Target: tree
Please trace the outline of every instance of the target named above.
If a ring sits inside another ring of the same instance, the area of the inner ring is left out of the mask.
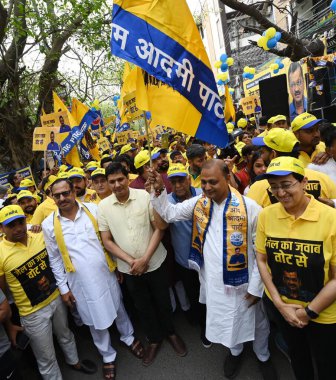
[[[98,56],[100,51],[109,51],[111,12],[111,0],[0,0],[0,165],[4,168],[19,167],[27,165],[32,159],[31,145],[32,131],[39,123],[39,118],[42,108],[47,112],[52,112],[52,91],[56,89],[73,88],[69,84],[73,79],[59,72],[60,61],[73,51],[79,50],[84,55]],[[105,69],[113,72],[114,59],[108,53],[104,58]],[[85,58],[81,57],[76,64],[81,65]],[[90,96],[83,94],[82,98],[90,101]]]
[[[295,36],[297,20],[297,14],[291,9],[280,8],[280,10],[291,13],[292,19],[292,25],[289,32],[285,31],[265,17],[262,11],[259,11],[254,4],[247,4],[237,0],[220,0],[221,4],[228,6],[233,9],[249,16],[256,20],[261,28],[257,28],[245,26],[245,30],[254,32],[261,35],[263,31],[271,27],[273,27],[282,34],[281,42],[287,45],[286,48],[280,50],[276,49],[271,49],[268,51],[281,57],[288,57],[294,62],[299,60],[307,56],[321,56],[324,52],[324,43],[318,38],[312,40],[300,39]],[[268,0],[259,2],[267,6],[270,5],[277,7],[273,0]],[[256,41],[250,41],[251,44],[257,46]]]

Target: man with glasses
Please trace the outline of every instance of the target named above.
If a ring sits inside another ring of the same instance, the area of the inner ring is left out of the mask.
[[[304,90],[305,86],[302,68],[298,62],[292,62],[288,70],[288,82],[290,91],[293,101],[289,106],[290,114],[290,119],[293,120],[294,118],[307,110],[307,100],[304,94]]]
[[[140,341],[133,336],[133,327],[124,308],[119,285],[114,271],[116,266],[109,253],[103,248],[98,229],[98,224],[96,220],[97,206],[91,203],[81,203],[77,201],[76,196],[75,185],[67,179],[59,179],[51,185],[51,192],[58,209],[47,218],[42,224],[43,231],[50,261],[50,265],[55,276],[57,285],[64,303],[71,308],[76,307],[83,323],[89,327],[94,343],[103,359],[103,370],[105,378],[115,378],[115,364],[116,352],[112,346],[108,328],[115,322],[121,336],[121,340],[136,357],[142,358],[144,351]]]

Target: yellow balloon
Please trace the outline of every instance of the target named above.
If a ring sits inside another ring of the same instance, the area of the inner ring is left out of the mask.
[[[267,38],[264,36],[262,36],[258,39],[257,44],[259,47],[263,47],[264,44],[267,43]]]
[[[220,80],[225,81],[228,79],[228,73],[226,72],[225,73],[221,73],[216,77]]]
[[[279,65],[276,63],[274,63],[274,70],[278,70],[279,69]]]
[[[244,67],[244,72],[248,73],[249,71],[249,67],[247,66]]]
[[[267,51],[268,50],[269,50],[268,46],[267,45],[267,39],[266,39],[262,46],[263,49]]]
[[[234,63],[234,59],[231,57],[230,56],[227,60],[227,62],[228,66],[232,66]]]
[[[269,39],[270,39],[274,37],[276,33],[276,29],[273,27],[267,29],[265,34],[268,40]]]
[[[256,71],[256,69],[251,67],[249,69],[249,73],[254,75]]]
[[[214,65],[216,68],[220,68],[222,63],[221,61],[216,61]]]

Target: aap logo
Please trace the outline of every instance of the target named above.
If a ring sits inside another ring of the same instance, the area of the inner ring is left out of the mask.
[[[231,244],[237,247],[238,247],[242,246],[243,242],[243,237],[242,233],[238,232],[235,232],[231,234],[230,239]]]

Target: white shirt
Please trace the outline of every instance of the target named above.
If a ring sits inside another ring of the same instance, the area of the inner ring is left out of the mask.
[[[204,246],[204,264],[199,273],[201,282],[200,301],[207,304],[206,337],[212,342],[222,344],[230,348],[247,341],[254,340],[255,326],[255,306],[249,308],[245,298],[246,292],[261,298],[263,291],[263,286],[258,269],[255,257],[254,242],[256,233],[257,217],[261,207],[254,201],[244,197],[246,203],[248,220],[248,261],[249,283],[236,288],[224,286],[223,277],[223,215],[226,199],[219,205],[214,202],[214,207]],[[191,219],[196,202],[201,196],[195,197],[175,205],[170,204],[167,200],[167,195],[165,191],[158,197],[152,196],[152,203],[157,212],[161,215],[166,222],[173,222]]]
[[[326,174],[336,183],[336,161],[333,159],[335,158],[330,158],[326,163],[321,165],[317,165],[312,163],[307,166],[309,169],[313,170]]]
[[[60,221],[62,228],[65,243],[71,260],[75,268],[75,272],[65,272],[62,256],[56,242],[53,223],[54,213],[44,220],[42,227],[51,267],[54,274],[61,294],[67,293],[70,289],[76,300],[77,309],[84,324],[88,325],[100,330],[105,329],[112,325],[117,313],[121,298],[121,292],[115,274],[110,272],[107,263],[104,251],[95,231],[93,224],[83,209],[83,205],[79,204],[79,209],[74,221],[61,216],[58,209],[56,214]],[[84,204],[95,218],[97,214],[97,205],[90,203]]]

